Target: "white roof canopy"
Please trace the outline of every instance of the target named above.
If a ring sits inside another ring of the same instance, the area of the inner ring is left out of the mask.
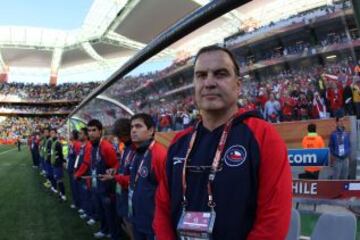
[[[4,26],[0,26],[0,70],[9,70],[10,81],[16,81],[15,75],[20,72],[28,74],[30,68],[35,72],[46,67],[54,74],[59,73],[59,77],[66,79],[65,72],[86,71],[88,64],[92,68],[114,70],[118,68],[138,51],[145,47],[151,40],[178,20],[210,1],[208,0],[98,0],[94,1],[80,28],[67,31],[63,30],[40,28],[28,26]],[[199,29],[162,52],[158,57],[175,57],[178,52],[187,51],[189,55],[195,53],[201,46],[222,42],[224,38],[250,26],[257,27],[286,18],[297,13],[328,4],[332,4],[333,0],[254,0],[248,3]],[[48,82],[49,76],[42,81]],[[27,70],[21,71],[21,65]],[[92,81],[105,79],[88,79]],[[43,61],[39,60],[43,55]]]

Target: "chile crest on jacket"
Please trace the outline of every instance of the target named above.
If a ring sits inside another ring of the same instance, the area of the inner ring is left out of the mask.
[[[142,166],[140,172],[140,176],[144,178],[146,178],[148,175],[149,171],[147,167],[146,166]]]
[[[241,145],[234,145],[227,149],[226,153],[225,151],[224,160],[227,166],[232,167],[237,167],[242,165],[245,161],[247,156],[247,152],[245,148]]]

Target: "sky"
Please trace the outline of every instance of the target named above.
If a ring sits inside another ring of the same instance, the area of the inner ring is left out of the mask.
[[[25,26],[49,28],[64,30],[70,30],[81,27],[86,15],[91,7],[93,0],[0,0],[0,26]]]

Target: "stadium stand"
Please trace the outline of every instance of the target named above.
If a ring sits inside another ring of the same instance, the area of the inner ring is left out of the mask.
[[[14,83],[4,83],[0,85],[0,100],[2,101],[15,99],[35,101],[46,101],[50,99],[53,100],[66,100],[68,101],[81,100],[87,95],[95,88],[100,84],[98,82],[80,83],[68,83],[62,84],[55,86],[51,86],[48,84],[31,84],[12,82]]]
[[[3,141],[10,140],[18,137],[19,136],[25,137],[29,136],[33,133],[34,129],[40,129],[44,127],[58,127],[64,122],[65,118],[63,117],[18,117],[12,116],[14,117],[2,117],[5,118],[2,122],[0,126],[0,138]]]
[[[99,85],[99,82],[79,83],[69,83],[52,86],[48,84],[29,84],[13,82],[14,83],[2,83],[0,86],[0,115],[6,119],[2,121],[1,132],[1,138],[3,142],[12,140],[18,137],[26,138],[32,133],[30,129],[39,129],[38,126],[50,126],[59,127],[62,122],[74,107],[95,88]]]
[[[355,91],[358,91],[359,83],[359,78],[355,69],[358,65],[356,62],[345,59],[333,63],[315,64],[310,67],[297,69],[293,68],[259,78],[255,77],[244,79],[239,101],[239,106],[250,109],[257,109],[264,113],[266,103],[270,94],[274,94],[281,107],[277,113],[280,121],[289,121],[307,119],[315,119],[328,117],[334,115],[336,111],[345,111],[347,115],[354,114],[355,110],[354,105],[350,104],[345,110],[344,90],[351,94]],[[137,111],[148,111],[153,114],[159,126],[159,117],[164,114],[169,115],[172,130],[178,129],[174,124],[181,121],[175,116],[186,110],[192,116],[192,120],[196,119],[195,106],[192,98],[193,92],[188,90],[192,85],[192,77],[185,78],[181,74],[173,76],[167,76],[156,81],[152,80],[152,74],[148,76],[142,76],[136,81],[151,82],[146,84],[140,84],[141,88],[133,89],[128,85],[120,85],[108,92],[110,96],[118,97],[119,92],[126,93],[120,97],[123,102]],[[165,101],[171,97],[171,102]],[[167,84],[172,80],[171,85]],[[128,92],[133,94],[125,94]]]

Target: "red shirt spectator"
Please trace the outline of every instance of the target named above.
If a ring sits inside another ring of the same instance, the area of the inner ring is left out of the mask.
[[[294,106],[296,105],[296,100],[287,95],[288,96],[284,95],[286,96],[281,97],[280,101],[282,108],[282,112],[284,119],[284,120],[289,121],[292,119],[293,114],[294,110]]]
[[[343,107],[343,89],[340,85],[340,89],[337,85],[336,87],[335,83],[334,83],[332,88],[329,88],[327,91],[327,99],[329,100],[331,111],[332,111],[334,115],[336,111]]]

